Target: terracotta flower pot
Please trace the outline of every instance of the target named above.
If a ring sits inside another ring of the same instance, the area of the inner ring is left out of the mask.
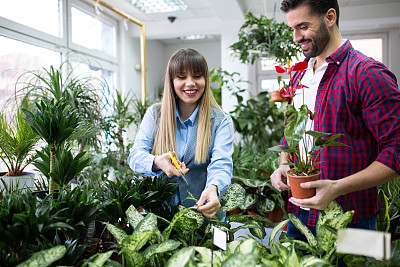
[[[235,208],[237,209],[234,209],[230,211],[229,210],[229,215],[235,215],[242,214],[243,213],[241,209],[239,208]]]
[[[290,188],[293,197],[300,199],[310,198],[314,196],[316,193],[316,189],[314,188],[306,189],[301,187],[300,184],[306,182],[319,180],[320,178],[320,171],[314,174],[307,176],[295,176],[290,174],[290,169],[287,173],[287,176],[289,180]]]
[[[271,100],[271,102],[287,102],[288,100],[288,98],[284,97],[282,97],[279,90],[274,91],[270,92]]]

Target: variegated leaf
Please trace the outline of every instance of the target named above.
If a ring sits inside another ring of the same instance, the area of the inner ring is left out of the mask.
[[[180,211],[175,214],[169,226],[164,230],[162,234],[164,239],[165,240],[169,239],[170,234],[175,225],[179,223],[179,226],[183,228],[184,230],[189,231],[193,231],[197,229],[197,225],[198,225],[196,220],[191,218],[185,217],[185,215],[188,211],[188,210],[193,208],[187,208],[185,209]]]
[[[266,198],[265,198],[258,201],[257,206],[259,210],[265,214],[266,214],[273,211],[275,208],[276,204],[273,200]]]
[[[236,214],[238,215],[233,215],[227,216],[227,221],[232,222],[237,222],[244,223],[250,221],[254,221],[271,223],[271,221],[266,218],[259,215],[246,215]]]
[[[270,251],[274,253],[279,257],[279,258],[282,262],[283,263],[288,257],[289,252],[288,248],[284,246],[284,245],[277,242],[275,243],[273,243],[273,250]]]
[[[340,229],[345,228],[352,219],[354,215],[354,211],[349,211],[343,214],[335,213],[335,217],[328,216],[330,217],[328,219],[324,218],[320,221],[323,221],[317,225],[317,239],[320,247],[326,252],[336,245],[337,235],[336,233],[332,233],[327,227],[332,228],[336,230]]]
[[[135,229],[139,222],[144,219],[144,216],[139,213],[136,208],[132,205],[127,209],[126,213],[130,226],[132,226],[133,229]]]
[[[202,266],[200,265],[205,262],[206,266],[210,266],[211,260],[211,249],[204,247],[194,247],[195,249],[198,253],[198,257],[199,261],[200,261],[198,266]],[[222,261],[221,251],[214,251],[213,256],[213,266],[220,266]]]
[[[257,202],[258,198],[256,194],[246,194],[245,197],[244,201],[240,206],[239,204],[239,208],[243,210],[247,210],[249,208]]]
[[[148,259],[156,254],[158,254],[163,253],[168,251],[172,251],[176,249],[180,246],[181,242],[173,240],[166,240],[160,244],[156,244],[152,245],[145,250],[143,254],[144,257],[148,260]]]
[[[305,267],[319,267],[328,266],[332,266],[329,261],[322,259],[312,255],[306,255],[300,259],[300,266]],[[355,266],[353,265],[347,265],[350,266]]]
[[[123,230],[109,223],[105,223],[108,231],[114,236],[117,241],[117,244],[121,245],[120,244],[122,241],[127,235]]]
[[[227,245],[227,249],[226,251],[228,254],[232,254],[235,253],[238,248],[243,241],[244,243],[244,240],[235,240],[231,242],[230,241]]]
[[[82,267],[90,266],[93,267],[100,267],[104,266],[104,265],[115,251],[116,250],[112,250],[103,253],[99,253],[92,256]]]
[[[184,217],[195,219],[197,223],[197,228],[199,228],[203,225],[204,221],[204,216],[199,212],[195,210],[191,209],[188,209],[183,213]],[[180,206],[179,205],[179,210],[184,210],[185,208],[186,207]]]
[[[123,255],[125,259],[126,266],[129,267],[142,267],[146,265],[146,261],[145,257],[141,254],[137,252],[133,252],[123,251]]]
[[[269,245],[271,246],[273,243],[275,239],[275,237],[280,230],[282,230],[282,228],[290,221],[288,220],[289,219],[285,220],[276,225],[273,229],[269,238]]]
[[[254,252],[257,248],[257,241],[253,239],[246,239],[245,241],[241,243],[238,247],[240,253],[243,254],[250,254]]]
[[[66,247],[62,245],[59,245],[48,249],[34,253],[29,259],[17,265],[19,267],[40,266],[48,266],[50,265],[54,262],[60,259],[64,256],[67,251]]]
[[[130,235],[125,237],[120,244],[121,248],[125,251],[130,252],[136,252],[140,250],[147,242],[149,239],[154,233],[154,231],[145,231],[134,235]]]
[[[157,225],[157,217],[152,213],[150,213],[146,215],[146,217],[139,222],[134,229],[133,235],[140,233],[144,231],[154,231],[158,230]]]
[[[236,183],[232,183],[229,187],[226,193],[220,198],[221,208],[220,210],[224,212],[232,210],[238,207],[242,204],[243,204],[245,197],[245,190],[243,187]]]
[[[184,266],[195,256],[195,249],[192,247],[185,247],[173,254],[166,264],[165,267],[169,267]]]
[[[254,236],[260,239],[260,240],[264,240],[263,239],[266,235],[265,229],[262,223],[260,222],[255,222],[258,226],[259,227],[249,228],[250,233]]]
[[[312,234],[311,230],[303,223],[302,224],[301,220],[294,215],[289,213],[288,216],[291,221],[295,226],[295,227],[299,229],[307,239],[308,243],[313,247],[316,248],[318,245],[316,237]]]
[[[257,262],[257,255],[249,254],[234,254],[230,256],[223,262],[222,267],[228,267],[247,266],[256,266]]]
[[[285,261],[283,265],[286,266],[297,267],[301,266],[293,243],[289,249],[288,256]]]

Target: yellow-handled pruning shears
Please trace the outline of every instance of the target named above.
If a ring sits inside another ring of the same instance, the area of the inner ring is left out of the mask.
[[[181,174],[182,177],[187,185],[188,185],[188,183],[186,179],[184,174],[183,173],[181,168],[178,163],[176,159],[173,155],[171,151],[169,151],[169,154],[172,161],[175,166]]]

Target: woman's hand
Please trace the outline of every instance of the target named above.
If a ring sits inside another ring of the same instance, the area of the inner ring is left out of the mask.
[[[181,176],[181,174],[178,169],[174,166],[171,160],[169,153],[165,153],[163,154],[155,157],[153,163],[153,171],[160,170],[162,170],[168,177],[177,176]],[[186,166],[184,162],[180,162],[178,159],[177,161],[182,170],[183,174],[186,174],[189,170]],[[176,159],[177,155],[176,152],[172,152],[173,155]]]
[[[202,193],[199,200],[196,204],[197,204],[198,208],[197,210],[203,214],[205,216],[209,218],[212,218],[217,212],[220,209],[221,205],[218,198],[217,187],[214,185],[209,185]]]

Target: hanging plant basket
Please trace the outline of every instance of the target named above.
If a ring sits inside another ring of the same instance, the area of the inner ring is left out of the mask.
[[[293,41],[293,34],[289,26],[285,23],[279,23],[274,20],[276,19],[268,19],[265,15],[261,14],[259,18],[248,12],[245,17],[245,22],[241,27],[238,34],[238,42],[236,42],[230,46],[235,56],[239,58],[242,63],[250,64],[254,64],[255,61],[261,58],[271,57],[275,59],[278,64],[286,64],[286,58],[290,59],[297,56],[301,51],[300,46]]]

